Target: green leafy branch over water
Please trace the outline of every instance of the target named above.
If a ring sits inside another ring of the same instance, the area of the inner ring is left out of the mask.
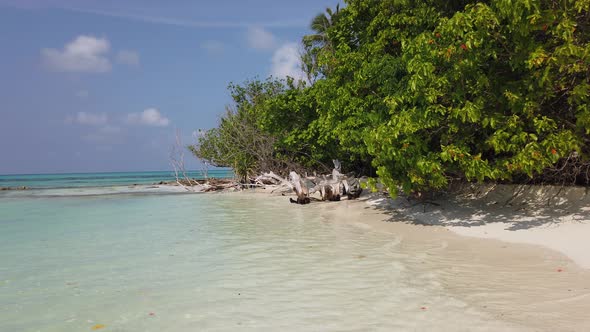
[[[400,188],[407,192],[444,188],[453,179],[476,181],[492,180],[514,182],[533,180],[573,184],[590,184],[590,0],[450,1],[348,0],[345,7],[326,11],[312,20],[313,34],[302,38],[302,67],[307,76],[307,82],[274,79],[249,81],[241,85],[229,85],[234,104],[223,117],[218,127],[207,132],[191,150],[197,157],[219,166],[230,166],[243,178],[266,171],[283,174],[290,169],[324,171],[332,159],[342,160],[345,170],[380,177],[389,189]]]

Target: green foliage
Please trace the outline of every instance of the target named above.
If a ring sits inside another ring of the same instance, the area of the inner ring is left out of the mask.
[[[588,160],[588,112],[590,60],[588,0],[582,5],[576,1],[491,1],[487,4],[468,1],[458,2],[428,1],[410,2],[384,1],[351,1],[341,12],[337,23],[328,34],[337,52],[329,61],[335,66],[325,80],[334,82],[335,94],[329,107],[324,108],[318,119],[335,119],[339,123],[330,125],[338,132],[346,132],[347,124],[353,123],[365,128],[359,140],[365,144],[354,151],[359,154],[368,153],[379,176],[388,187],[410,191],[443,188],[452,177],[476,181],[491,180],[510,180],[516,175],[534,176],[576,151],[581,158]],[[358,147],[358,139],[350,143]],[[349,40],[339,36],[353,36]]]
[[[305,84],[301,82],[296,83],[292,79],[282,80],[269,79],[265,81],[255,80],[246,82],[242,85],[230,84],[229,89],[234,103],[221,118],[217,127],[201,133],[196,145],[188,147],[190,151],[198,158],[206,161],[213,166],[232,167],[241,180],[245,182],[254,175],[270,171],[285,175],[291,170],[301,171],[320,167],[327,169],[319,160],[326,161],[331,160],[329,155],[317,154],[307,142],[309,124],[315,117],[315,109],[306,92]]]
[[[199,159],[205,160],[213,166],[232,167],[236,175],[243,181],[258,172],[260,166],[266,166],[267,159],[271,157],[273,151],[275,139],[261,129],[261,118],[258,114],[258,110],[269,101],[284,92],[283,82],[270,80],[263,82],[255,80],[242,85],[229,84],[229,88],[234,103],[233,107],[228,107],[221,119],[217,128],[206,131],[199,136],[197,144],[188,148]]]
[[[317,16],[312,23],[314,33],[303,39],[304,53],[302,58],[311,86],[290,81],[251,82],[243,86],[230,86],[238,114],[247,114],[250,122],[258,131],[273,141],[274,157],[288,159],[303,167],[314,169],[338,157],[349,170],[370,175],[378,175],[391,192],[401,189],[408,192],[442,188],[455,178],[471,181],[498,180],[505,181],[539,177],[549,168],[574,159],[578,163],[590,163],[590,0],[530,0],[450,1],[348,0],[346,6]],[[222,121],[220,127],[206,134],[201,150],[213,151],[214,142],[226,140]]]

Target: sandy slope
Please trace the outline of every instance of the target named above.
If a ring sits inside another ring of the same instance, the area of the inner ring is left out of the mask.
[[[532,244],[544,246],[565,254],[583,268],[590,269],[590,188],[577,187],[492,185],[462,187],[454,193],[424,203],[420,203],[403,198],[392,200],[373,200],[372,204],[384,208],[388,208],[409,218],[415,223],[426,225],[440,225],[462,235],[502,240],[508,242]]]

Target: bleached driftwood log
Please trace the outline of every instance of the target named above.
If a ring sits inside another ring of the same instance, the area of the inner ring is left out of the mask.
[[[291,187],[292,187],[289,181],[275,174],[275,173],[271,171],[272,172],[265,173],[257,177],[254,181],[255,183],[262,184],[283,185],[287,185]]]
[[[297,200],[290,199],[291,203],[303,204],[307,204],[311,202],[309,195],[309,189],[306,184],[300,176],[295,171],[291,171],[289,175],[291,183],[295,192],[297,196]]]
[[[278,186],[270,192],[273,193],[279,191],[287,190],[289,191],[294,189],[292,183],[288,180],[283,178],[271,171],[272,172],[265,173],[261,175],[254,179],[254,183],[260,186],[269,185]]]
[[[349,200],[358,198],[361,194],[363,189],[361,188],[360,183],[358,178],[353,177],[347,179],[345,184],[348,188],[346,189],[346,193],[347,197]]]
[[[339,201],[344,194],[350,199],[354,199],[359,197],[362,191],[359,181],[352,175],[345,176],[341,171],[341,163],[337,160],[333,160],[335,166],[331,175],[319,177],[310,177],[302,178],[295,172],[290,172],[290,178],[291,184],[297,195],[297,200],[290,199],[292,203],[305,204],[310,202],[309,195],[319,191],[322,201]]]
[[[320,181],[316,187],[320,193],[322,200],[335,201],[339,201],[342,195],[346,193],[345,176],[341,172],[341,163],[337,160],[333,160],[334,168],[331,175],[323,177],[322,181]]]

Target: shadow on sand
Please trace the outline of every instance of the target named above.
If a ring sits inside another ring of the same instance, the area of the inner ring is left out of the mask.
[[[387,198],[382,195],[372,194],[368,199],[370,204],[389,215],[388,222],[404,222],[417,225],[455,227],[476,227],[494,223],[502,223],[505,230],[514,231],[530,229],[540,227],[546,227],[568,221],[580,221],[586,219],[590,216],[590,187],[570,187],[527,185],[466,184],[430,199],[420,200],[405,196],[394,199]]]

